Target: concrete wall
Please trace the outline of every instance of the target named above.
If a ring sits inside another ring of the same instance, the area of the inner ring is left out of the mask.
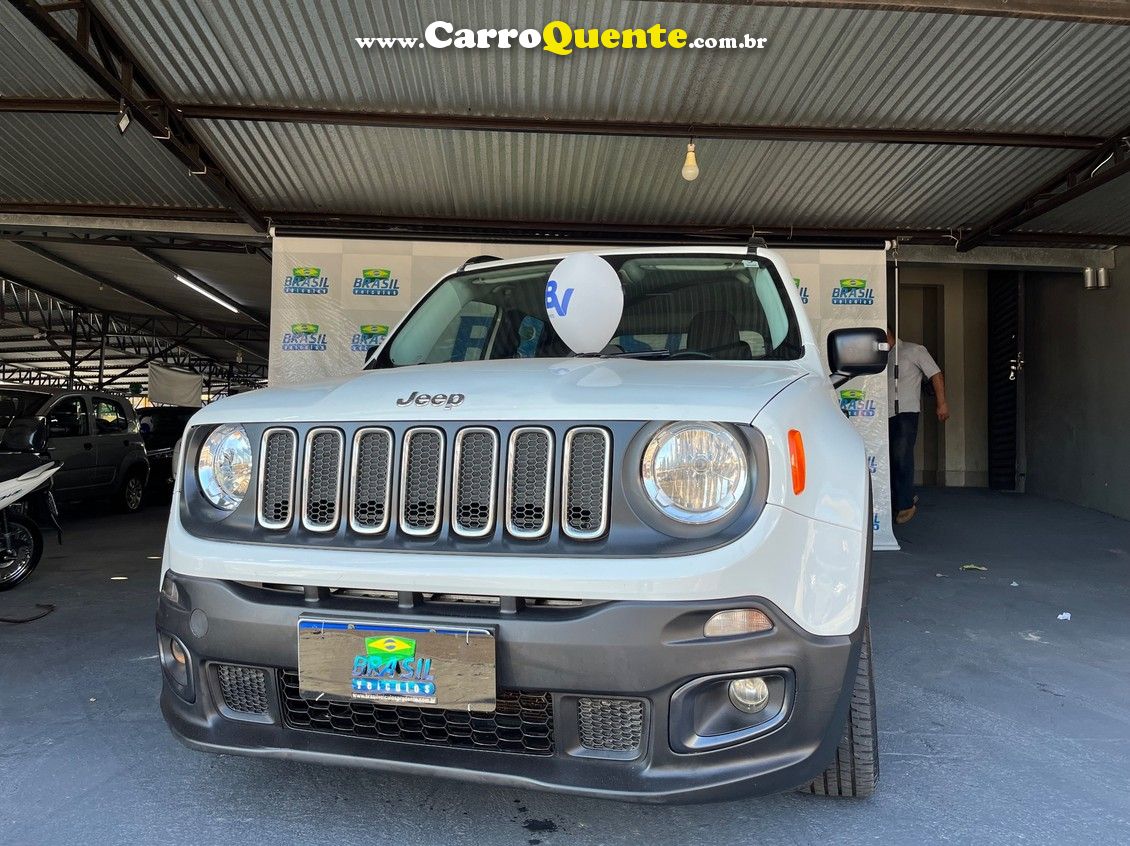
[[[951,417],[935,436],[941,452],[935,481],[946,486],[986,486],[988,473],[987,396],[987,275],[985,270],[964,268],[958,265],[905,265],[900,270],[900,287],[908,295],[900,310],[905,316],[900,334],[905,340],[926,344],[944,371]],[[923,288],[935,288],[940,302],[941,341],[932,343],[923,322],[931,317],[908,313],[921,308]],[[933,463],[922,452],[932,441],[931,423],[924,418],[917,466],[929,468]],[[924,414],[933,414],[933,404],[924,405]],[[923,477],[928,484],[934,479]]]
[[[1130,519],[1130,392],[1130,249],[1122,248],[1117,252],[1112,287],[1102,291],[1084,291],[1081,274],[1040,273],[1029,271],[1026,275],[1026,333],[1025,356],[1027,491],[1068,501]]]

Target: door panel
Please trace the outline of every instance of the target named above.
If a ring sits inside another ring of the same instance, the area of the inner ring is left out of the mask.
[[[93,423],[95,428],[97,461],[95,474],[96,484],[110,486],[116,485],[120,480],[117,478],[133,438],[129,430],[129,418],[122,401],[114,398],[97,396],[92,398]]]
[[[54,477],[55,490],[64,491],[87,487],[95,483],[94,472],[96,457],[95,443],[91,432],[88,408],[85,398],[77,395],[59,398],[46,412],[48,428],[48,454],[53,460],[61,461],[63,466]]]
[[[989,487],[996,490],[1022,491],[1024,486],[1023,451],[1019,446],[1023,433],[1021,422],[1024,374],[1023,359],[1023,272],[1002,270],[988,272],[988,385]]]

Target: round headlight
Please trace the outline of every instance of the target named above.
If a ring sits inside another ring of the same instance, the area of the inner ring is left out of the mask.
[[[641,470],[644,489],[653,505],[669,518],[686,524],[699,525],[715,522],[728,516],[740,502],[746,490],[748,478],[748,463],[743,445],[726,427],[704,421],[669,424],[656,432],[644,451]]]
[[[201,489],[207,499],[215,506],[225,510],[232,510],[238,506],[248,489],[252,466],[252,451],[249,439],[243,427],[237,423],[217,427],[208,437],[200,451],[197,466],[197,473]]]

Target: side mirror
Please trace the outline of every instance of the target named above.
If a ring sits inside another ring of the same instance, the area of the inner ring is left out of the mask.
[[[828,361],[832,371],[833,386],[838,387],[856,376],[882,373],[887,366],[889,347],[885,330],[877,328],[845,328],[832,331],[828,336],[827,345]]]
[[[46,419],[39,417],[13,418],[3,433],[3,437],[0,441],[0,450],[8,452],[28,452],[37,453],[41,452],[46,448],[47,440],[47,428]]]

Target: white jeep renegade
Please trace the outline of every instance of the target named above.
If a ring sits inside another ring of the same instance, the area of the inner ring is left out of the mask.
[[[613,798],[662,801],[711,799],[799,788],[818,794],[869,796],[879,775],[866,603],[872,520],[864,444],[838,407],[832,384],[885,367],[885,332],[873,329],[840,329],[828,338],[829,378],[783,258],[757,247],[610,250],[566,270],[562,256],[504,261],[479,257],[442,279],[413,309],[362,373],[331,381],[257,391],[210,405],[194,417],[186,434],[165,549],[157,625],[164,679],[161,708],[174,734],[196,749],[442,775]],[[614,280],[612,294],[588,287],[587,266]]]

